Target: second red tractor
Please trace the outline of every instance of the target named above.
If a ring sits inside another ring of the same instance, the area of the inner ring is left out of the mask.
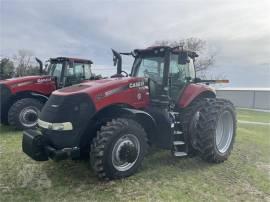
[[[11,125],[18,129],[27,129],[36,127],[38,115],[44,104],[48,99],[50,95],[54,90],[80,83],[85,80],[97,79],[95,75],[92,73],[91,68],[92,61],[84,59],[61,57],[51,58],[45,69],[44,69],[41,61],[37,59],[40,65],[40,75],[36,76],[32,76],[18,77],[10,79],[0,80],[0,87],[1,103],[0,107],[1,117],[1,122]]]

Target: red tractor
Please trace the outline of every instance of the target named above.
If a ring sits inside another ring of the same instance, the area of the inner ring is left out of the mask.
[[[180,47],[173,48],[165,46],[158,46],[145,49],[137,49],[130,53],[119,53],[113,51],[115,64],[117,64],[117,74],[107,79],[92,81],[54,91],[40,114],[38,122],[39,130],[30,130],[24,131],[22,145],[24,152],[33,159],[37,161],[45,161],[49,159],[60,160],[68,158],[75,159],[87,154],[89,155],[91,164],[98,177],[102,179],[115,179],[130,176],[138,169],[147,151],[148,146],[155,145],[161,148],[171,150],[173,156],[182,157],[198,154],[207,161],[217,163],[225,161],[228,157],[232,149],[236,132],[236,118],[234,106],[228,100],[217,99],[214,89],[202,83],[215,82],[210,80],[206,81],[196,78],[193,64],[195,59],[198,55],[194,52],[186,50]],[[135,58],[130,75],[121,69],[121,54],[131,55]]]
[[[11,125],[18,129],[24,129],[36,127],[38,115],[44,104],[48,99],[50,95],[54,90],[75,84],[80,83],[84,80],[94,79],[95,77],[91,71],[91,67],[92,61],[83,59],[79,59],[62,57],[58,57],[50,59],[44,72],[42,63],[38,58],[37,60],[40,65],[40,76],[29,76],[13,78],[12,79],[0,80],[1,109],[0,107],[1,115],[1,122]],[[44,75],[45,71],[47,75]]]

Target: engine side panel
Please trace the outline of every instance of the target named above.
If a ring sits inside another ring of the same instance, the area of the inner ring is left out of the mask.
[[[29,76],[25,77],[20,77],[12,79],[9,79],[1,81],[1,85],[2,84],[8,87],[13,95],[14,95],[21,92],[34,92],[39,93],[43,95],[50,95],[55,89],[56,91],[56,83],[52,77],[50,76]]]

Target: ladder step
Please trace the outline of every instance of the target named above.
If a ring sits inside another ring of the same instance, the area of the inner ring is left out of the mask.
[[[173,144],[176,145],[184,145],[186,143],[183,141],[173,141]]]
[[[178,157],[187,156],[187,153],[185,152],[174,152],[174,156]]]
[[[181,131],[174,131],[175,136],[176,135],[183,134],[183,132]]]

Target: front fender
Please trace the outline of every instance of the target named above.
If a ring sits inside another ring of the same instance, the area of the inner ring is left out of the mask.
[[[126,108],[122,108],[123,112],[124,112],[127,114],[128,114],[132,115],[135,120],[142,126],[147,134],[148,140],[150,143],[154,142],[155,135],[157,134],[157,125],[156,121],[153,117],[153,116],[146,112],[141,110]]]
[[[35,97],[38,97],[46,100],[47,101],[49,97],[38,93],[32,92],[30,94]]]
[[[153,136],[156,132],[157,124],[155,120],[152,115],[145,111],[131,108],[129,108],[125,106],[119,106],[115,105],[117,106],[111,106],[106,108],[99,112],[96,116],[97,119],[101,120],[105,117],[116,118],[121,117],[134,119],[136,121],[143,127],[146,132],[148,136],[148,140],[149,138],[150,142]]]

